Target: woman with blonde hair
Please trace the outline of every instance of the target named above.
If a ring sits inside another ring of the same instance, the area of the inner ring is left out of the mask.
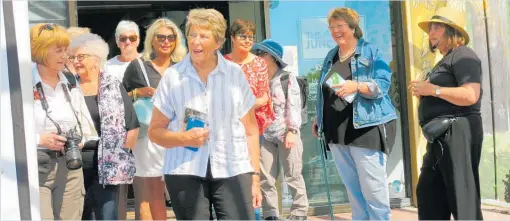
[[[429,19],[419,23],[419,27],[429,35],[429,47],[433,52],[437,50],[444,56],[426,76],[426,79],[413,81],[408,86],[413,95],[420,99],[418,110],[418,116],[424,135],[428,142],[417,187],[418,216],[419,220],[449,220],[452,214],[455,220],[482,220],[480,193],[479,167],[483,138],[483,128],[480,110],[482,93],[481,89],[482,73],[481,61],[473,50],[466,46],[469,42],[469,36],[465,28],[466,22],[464,13],[451,8],[444,7],[437,10],[435,14]]]
[[[166,148],[164,166],[165,180],[172,199],[173,210],[178,220],[209,220],[213,204],[217,220],[255,220],[254,207],[260,207],[262,198],[260,190],[260,152],[258,128],[254,109],[255,99],[244,73],[240,66],[224,58],[219,51],[225,41],[226,21],[221,13],[213,9],[192,9],[188,15],[186,25],[186,35],[189,53],[181,62],[168,69],[164,75],[153,99],[154,105],[153,113],[149,128],[149,138],[155,143]]]
[[[136,201],[135,212],[137,220],[166,220],[165,188],[162,171],[163,165],[163,148],[151,142],[147,136],[148,122],[152,108],[151,104],[149,99],[153,96],[155,91],[166,70],[174,64],[180,62],[186,54],[186,50],[183,44],[183,39],[182,34],[177,26],[173,22],[166,18],[160,18],[153,22],[147,31],[144,44],[144,49],[142,57],[134,60],[128,65],[124,76],[123,83],[126,89],[130,94],[134,101],[141,127],[136,149],[134,151],[136,163],[136,171],[134,183],[135,201]],[[145,105],[149,107],[146,112],[142,111]]]
[[[34,113],[38,161],[41,216],[42,220],[53,220],[57,219],[68,220],[81,220],[84,198],[84,182],[81,164],[71,168],[66,165],[65,145],[72,141],[79,143],[80,149],[91,136],[90,123],[90,116],[81,91],[70,83],[62,72],[67,61],[67,50],[70,43],[70,39],[64,27],[53,24],[36,24],[30,29],[31,51],[32,59],[35,63],[32,70],[34,81]],[[77,135],[74,140],[68,140],[66,135],[72,131]]]

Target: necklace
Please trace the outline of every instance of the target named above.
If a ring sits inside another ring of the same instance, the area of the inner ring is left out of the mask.
[[[355,51],[355,48],[353,48],[349,53],[343,56],[340,54],[340,50],[339,53],[340,60],[341,62],[345,61],[345,60],[353,55]]]

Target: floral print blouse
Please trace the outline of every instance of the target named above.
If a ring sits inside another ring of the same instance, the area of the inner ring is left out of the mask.
[[[269,82],[267,70],[267,66],[264,60],[260,57],[256,57],[248,63],[240,64],[242,69],[246,75],[247,79],[252,91],[256,98],[259,98],[266,94],[270,95],[269,90]],[[275,117],[274,110],[273,112],[271,97],[270,97],[269,101],[264,105],[255,110],[256,117],[259,128],[259,134],[262,135],[265,128],[269,126],[273,121]],[[228,60],[232,61],[230,54],[224,55],[224,57]]]

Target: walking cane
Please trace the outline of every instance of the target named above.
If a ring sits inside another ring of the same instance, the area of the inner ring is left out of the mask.
[[[334,220],[332,204],[331,200],[329,183],[328,179],[327,170],[326,158],[325,157],[327,153],[326,150],[325,141],[321,138],[319,138],[320,142],[320,152],[321,157],[323,174],[325,178],[327,194],[327,197],[329,209],[330,220]]]

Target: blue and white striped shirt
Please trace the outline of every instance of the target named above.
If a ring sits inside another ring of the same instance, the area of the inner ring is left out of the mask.
[[[245,129],[240,119],[248,113],[255,103],[255,99],[244,73],[240,67],[234,63],[227,60],[218,52],[218,65],[208,76],[207,85],[201,82],[197,73],[191,63],[189,54],[180,62],[167,69],[158,87],[153,101],[155,107],[165,115],[170,121],[168,129],[175,132],[183,131],[185,107],[203,111],[207,114],[207,123],[209,130],[209,141],[195,152],[183,147],[165,149],[163,173],[174,175],[193,175],[201,177],[206,177],[208,161],[211,161],[211,170],[213,178],[226,178],[253,171],[250,160]]]

